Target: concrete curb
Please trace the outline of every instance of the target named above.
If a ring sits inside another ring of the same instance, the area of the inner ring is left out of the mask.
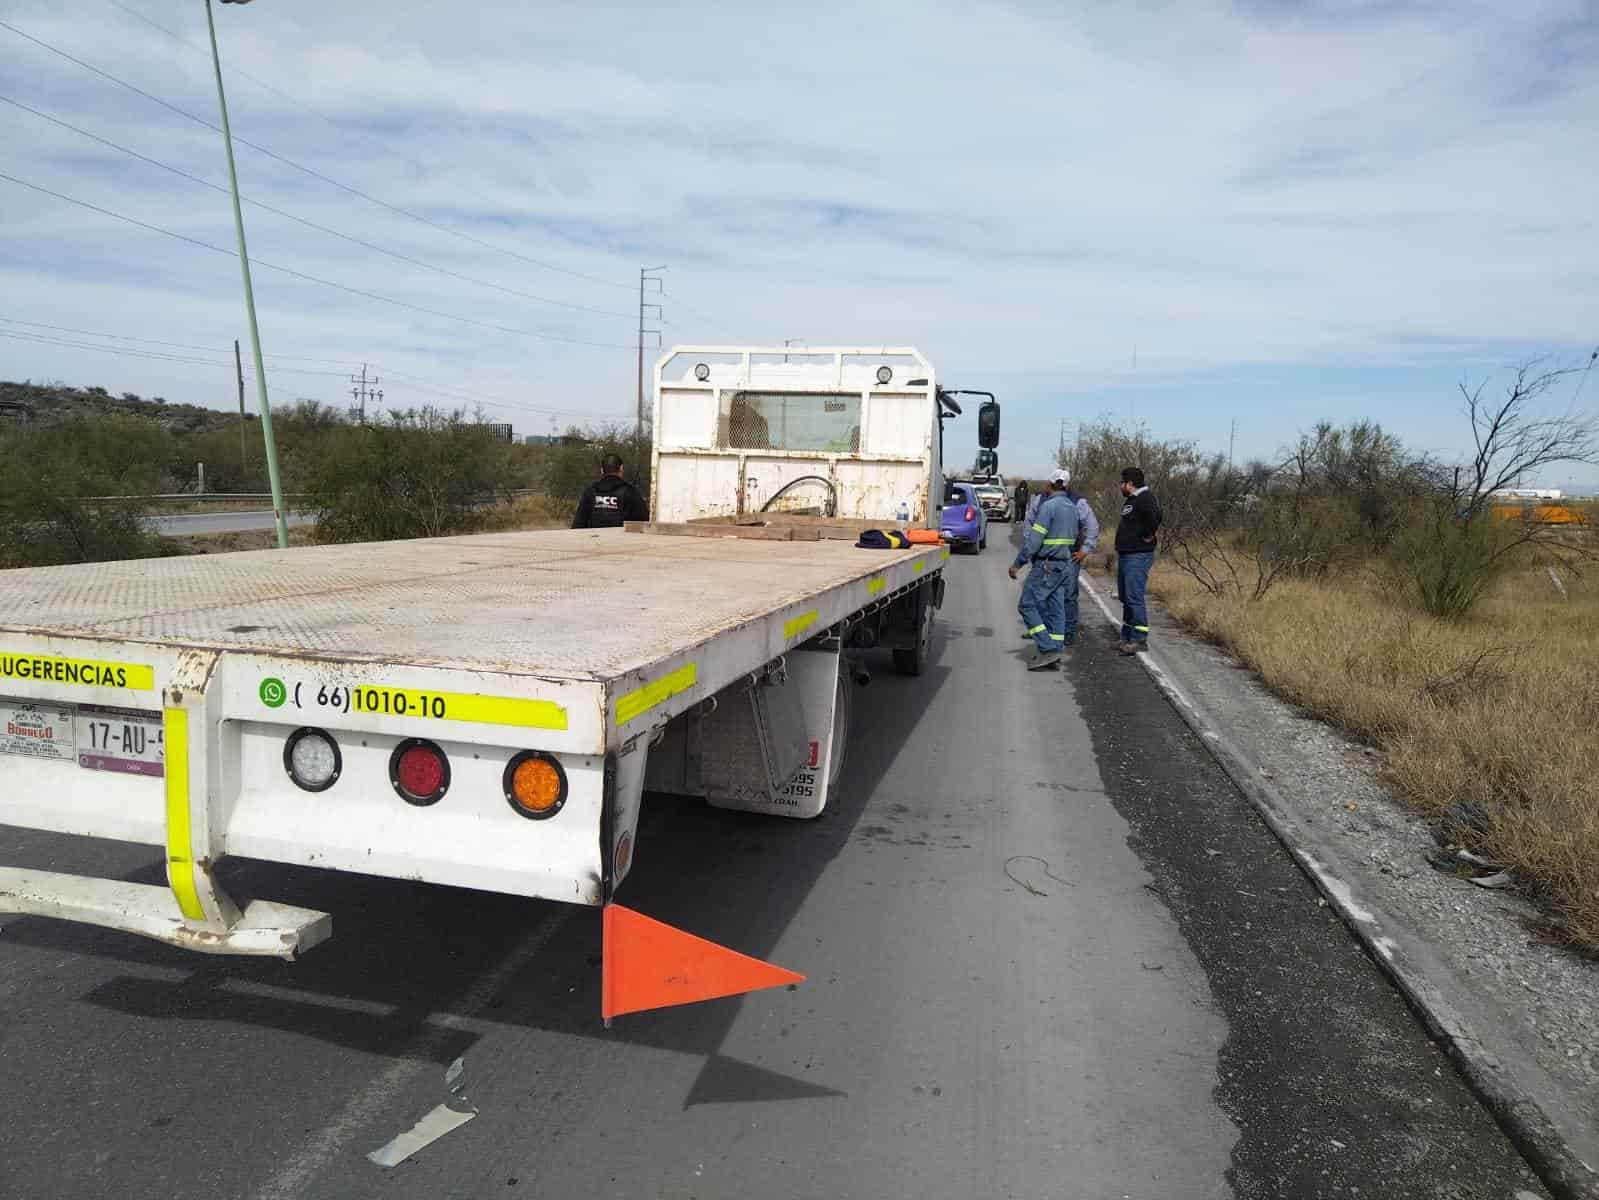
[[[1568,1145],[1540,1099],[1522,1086],[1469,1027],[1447,995],[1447,987],[1428,969],[1426,953],[1392,916],[1359,897],[1348,884],[1336,849],[1317,837],[1296,818],[1290,805],[1160,664],[1152,652],[1135,656],[1179,715],[1302,868],[1379,967],[1389,976],[1435,1038],[1445,1045],[1461,1073],[1526,1160],[1557,1200],[1599,1200],[1599,1174]],[[1122,623],[1085,573],[1081,585],[1113,627],[1120,629]]]

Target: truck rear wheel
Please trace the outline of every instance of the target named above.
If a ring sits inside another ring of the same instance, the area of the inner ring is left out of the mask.
[[[894,663],[897,673],[908,676],[919,676],[924,672],[930,656],[933,616],[933,607],[929,601],[928,588],[922,587],[916,594],[917,613],[915,641],[913,647],[893,650]]]

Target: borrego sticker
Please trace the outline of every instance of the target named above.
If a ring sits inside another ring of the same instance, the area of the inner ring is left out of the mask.
[[[8,700],[0,702],[0,717],[4,720],[3,731],[0,735],[0,753],[35,758],[70,761],[75,757],[74,742],[74,711],[72,707]]]

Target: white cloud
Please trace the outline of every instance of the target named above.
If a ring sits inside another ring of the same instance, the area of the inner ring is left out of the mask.
[[[1138,344],[1142,369],[1168,380],[1268,365],[1303,368],[1449,361],[1440,346],[1569,348],[1599,339],[1599,247],[1593,131],[1599,124],[1599,22],[1582,3],[1141,5],[819,6],[735,19],[712,7],[383,5],[379,10],[277,0],[217,12],[237,133],[388,201],[517,252],[617,282],[605,288],[449,237],[241,149],[241,183],[255,197],[398,251],[531,293],[627,312],[638,265],[668,261],[668,340],[911,341],[962,379],[1002,370],[1028,380],[1019,411],[1045,419],[1045,394],[1115,391],[1108,369]],[[229,343],[240,325],[235,264],[0,183],[6,253],[5,314],[155,338]],[[257,282],[269,350],[379,362],[465,390],[565,408],[624,414],[631,407],[632,355],[550,343],[432,318],[261,272]],[[570,313],[430,274],[257,212],[246,213],[257,257],[479,321],[624,346],[631,320]],[[2,107],[9,173],[227,247],[232,242],[222,198]],[[2,31],[11,68],[1,91],[220,183],[217,136]],[[206,59],[110,6],[18,2],[5,5],[5,20],[207,118],[215,109]],[[89,356],[6,343],[9,374],[79,375]],[[203,42],[199,10],[125,0],[152,18]],[[94,361],[94,376],[137,390],[149,363]],[[251,84],[240,71],[272,82],[330,122]]]

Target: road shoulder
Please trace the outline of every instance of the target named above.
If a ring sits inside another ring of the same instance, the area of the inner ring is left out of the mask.
[[[1153,656],[1140,656],[1174,705],[1391,977],[1454,1055],[1461,1069],[1551,1188],[1564,1197],[1599,1198],[1599,969],[1567,952],[1535,941],[1520,924],[1535,911],[1525,901],[1438,873],[1423,857],[1435,844],[1425,823],[1391,797],[1378,781],[1379,758],[1276,698],[1224,653],[1182,633],[1164,613],[1156,612]],[[1094,578],[1085,589],[1102,612],[1084,611],[1085,621],[1110,618],[1108,581]]]

